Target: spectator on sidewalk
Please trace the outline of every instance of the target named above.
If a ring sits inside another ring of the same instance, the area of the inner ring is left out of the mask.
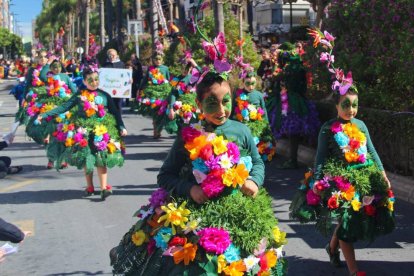
[[[140,88],[143,77],[143,70],[141,62],[136,55],[137,54],[132,54],[130,60],[132,64],[133,73],[132,74],[133,81],[132,86],[132,99],[136,99],[137,95],[137,92]]]
[[[16,226],[12,224],[7,222],[1,218],[0,219],[0,241],[9,241],[13,243],[20,243],[24,240],[26,236],[30,234],[30,232],[28,231],[23,231],[21,230]],[[0,248],[0,263],[4,260],[6,253],[3,249]]]
[[[11,166],[11,158],[7,156],[0,156],[0,179],[4,178],[7,174],[15,174],[20,172],[23,168],[22,166]],[[14,136],[13,136],[9,134],[3,137],[4,141],[0,142],[0,150],[2,150],[12,143]]]
[[[108,49],[107,54],[107,61],[104,63],[103,68],[112,68],[123,69],[125,68],[125,64],[119,58],[119,56],[116,50],[111,48],[112,49]],[[122,115],[122,99],[120,98],[113,98],[113,100],[115,104],[118,109],[118,110]]]

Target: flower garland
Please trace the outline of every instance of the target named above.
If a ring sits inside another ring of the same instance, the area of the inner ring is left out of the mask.
[[[241,158],[239,148],[234,142],[230,142],[222,136],[215,136],[217,134],[205,132],[201,124],[193,124],[181,130],[185,143],[184,147],[189,151],[193,167],[193,174],[208,198],[213,198],[218,196],[224,191],[226,187],[233,188],[239,187],[243,185],[249,174],[249,165],[245,158]]]
[[[364,164],[367,160],[367,156],[366,137],[363,132],[359,130],[355,124],[349,123],[344,124],[337,121],[331,125],[331,130],[334,134],[334,138],[336,142],[344,154],[345,160],[349,163],[355,162]]]
[[[230,233],[226,229],[214,227],[200,227],[202,221],[200,218],[194,219],[190,210],[186,208],[187,201],[182,201],[180,205],[172,199],[166,190],[160,188],[153,193],[149,199],[150,203],[141,207],[135,214],[140,220],[137,224],[143,226],[146,219],[146,225],[150,225],[150,232],[148,233],[139,227],[131,234],[131,242],[137,246],[146,246],[147,253],[150,255],[159,247],[163,252],[162,256],[169,256],[173,258],[175,264],[183,263],[186,266],[197,259],[197,255],[207,255],[208,259],[216,258],[218,266],[216,271],[209,270],[212,274],[227,275],[243,275],[244,272],[261,275],[268,273],[278,264],[278,258],[282,258],[282,248],[286,241],[286,233],[283,232],[275,225],[272,231],[273,241],[263,240],[257,245],[257,249],[252,253],[243,258],[240,250],[232,241]],[[278,247],[266,248],[270,245],[274,245]]]
[[[82,90],[80,96],[80,98],[82,102],[82,108],[88,118],[96,114],[99,118],[105,117],[106,113],[103,103],[103,97],[99,96],[97,92],[97,91]]]
[[[143,105],[146,106],[150,107],[150,108],[155,110],[158,109],[157,114],[160,115],[164,114],[166,110],[168,105],[168,101],[165,99],[161,99],[145,97],[145,92],[142,90],[141,90],[137,98],[138,102]]]
[[[173,105],[174,112],[180,116],[183,120],[185,124],[189,124],[192,118],[196,118],[197,110],[197,108],[189,104],[184,104],[180,101],[175,101]]]
[[[70,97],[72,92],[71,91],[68,86],[65,82],[61,80],[59,75],[56,75],[48,77],[47,82],[47,90],[48,96],[64,98],[66,98]]]
[[[164,83],[168,83],[168,81],[164,76],[159,70],[158,68],[154,66],[150,66],[148,70],[149,70],[148,83],[150,84],[159,85]]]
[[[261,141],[255,146],[257,146],[259,153],[263,160],[264,161],[272,161],[274,154],[275,156],[276,150],[275,143],[272,141],[264,142],[266,141]]]
[[[308,205],[313,206],[325,205],[330,210],[334,212],[345,212],[345,210],[356,212],[356,213],[361,212],[370,217],[374,217],[378,208],[386,207],[389,211],[393,212],[395,199],[391,189],[386,192],[386,194],[380,194],[366,195],[361,198],[361,195],[356,191],[355,186],[342,176],[327,176],[320,180],[313,180],[313,172],[307,172],[305,175],[305,180],[300,189],[303,190],[307,190],[306,195],[306,201]]]
[[[283,116],[287,116],[289,108],[288,99],[288,93],[286,88],[284,87],[282,87],[280,92],[281,104],[281,112]]]
[[[39,65],[37,67],[33,68],[32,81],[31,85],[34,87],[37,87],[45,85],[43,81],[41,81],[39,77],[40,75],[40,69],[43,67]]]
[[[236,105],[235,109],[236,119],[241,122],[248,121],[263,120],[262,116],[263,116],[265,112],[264,111],[261,107],[257,107],[254,105],[249,103],[249,98],[248,93],[245,93],[244,89],[238,89],[236,92]]]

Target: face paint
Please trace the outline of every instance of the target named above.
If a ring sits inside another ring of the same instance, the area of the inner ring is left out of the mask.
[[[358,111],[358,96],[356,95],[350,95],[346,94],[345,96],[341,96],[341,100],[336,106],[338,114],[338,117],[344,120],[350,120],[355,117]]]
[[[94,77],[88,77],[87,80],[88,84],[91,85],[92,85],[94,81],[99,81],[99,78],[98,77],[92,78]]]
[[[210,114],[218,112],[220,109],[220,104],[215,96],[211,95],[203,100],[203,111]],[[222,105],[225,110],[225,111],[230,112],[232,107],[231,98],[230,94],[226,94],[223,98],[221,105]]]
[[[350,108],[351,107],[355,109],[358,109],[358,99],[355,99],[352,103],[351,100],[348,98],[347,98],[341,103],[341,107],[344,111]]]

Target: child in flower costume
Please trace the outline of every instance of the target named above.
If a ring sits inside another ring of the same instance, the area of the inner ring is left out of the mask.
[[[278,72],[273,85],[272,93],[267,102],[267,107],[269,119],[274,136],[278,139],[284,136],[289,138],[290,148],[290,159],[279,168],[295,168],[298,166],[297,161],[297,153],[299,144],[301,137],[306,137],[309,139],[316,138],[317,130],[320,125],[315,105],[306,99],[307,85],[305,68],[300,57],[292,47],[291,43],[285,43],[280,47],[282,51],[279,53],[278,64]]]
[[[191,77],[191,72],[194,67],[197,71],[197,65],[191,57],[191,53],[186,51],[184,59],[185,65],[181,75],[173,78],[170,82],[172,86],[171,92],[168,98],[169,103],[168,108],[168,118],[170,121],[166,124],[165,128],[168,133],[175,133],[185,125],[198,121],[199,111],[196,102],[196,96],[195,89],[190,85]]]
[[[232,92],[226,78],[232,67],[225,57],[227,49],[223,32],[218,34],[213,43],[206,38],[202,47],[215,67],[204,67],[199,71],[193,69],[192,78],[196,87],[196,101],[204,119],[199,122],[182,128],[161,168],[157,178],[158,184],[161,188],[152,194],[149,204],[140,208],[136,213],[139,220],[124,236],[119,245],[111,250],[110,255],[114,274],[135,275],[285,275],[287,267],[285,261],[282,257],[282,247],[286,242],[285,234],[279,229],[271,207],[271,199],[263,188],[264,174],[264,164],[258,152],[249,128],[243,124],[229,119],[232,111]]]
[[[97,169],[101,190],[101,199],[104,200],[113,192],[111,186],[107,184],[107,168],[111,168],[115,166],[122,166],[124,161],[123,155],[124,151],[124,146],[120,136],[126,136],[127,132],[119,112],[110,96],[105,92],[98,89],[99,83],[97,68],[91,67],[83,69],[83,82],[87,89],[81,90],[71,97],[67,102],[60,106],[39,116],[38,120],[64,113],[75,107],[75,110],[70,121],[63,121],[58,125],[57,129],[53,134],[57,141],[63,144],[66,148],[64,154],[71,165],[75,166],[79,169],[84,168],[87,185],[85,190],[86,196],[94,195],[93,174],[93,170],[95,166]]]
[[[394,215],[394,195],[380,159],[371,140],[367,127],[362,121],[355,118],[358,110],[358,93],[350,72],[346,76],[342,70],[334,67],[332,59],[327,65],[330,71],[336,75],[333,85],[335,101],[338,117],[327,122],[323,125],[319,133],[317,153],[314,173],[310,172],[305,175],[305,182],[293,199],[290,208],[292,216],[303,222],[316,221],[318,230],[325,234],[329,233],[333,220],[338,218],[339,222],[330,241],[325,247],[333,265],[339,267],[340,263],[338,247],[342,250],[351,275],[365,275],[358,271],[353,244],[356,240],[364,240],[373,241],[377,236],[389,233],[395,228]],[[334,41],[334,37],[327,32],[312,31],[312,35],[318,37],[325,50],[320,56],[331,55]],[[320,43],[316,42],[316,47]],[[326,49],[330,50],[329,54]]]
[[[166,112],[168,104],[167,98],[171,90],[171,84],[169,83],[170,75],[168,67],[162,64],[163,62],[163,54],[156,52],[153,56],[153,66],[148,67],[147,81],[137,97],[138,107],[138,112],[139,114],[152,117],[153,121],[154,132],[153,137],[157,139],[161,137],[161,132],[166,122]]]
[[[244,87],[243,89],[238,89],[235,94],[235,106],[233,110],[233,118],[245,124],[249,127],[256,142],[259,153],[264,161],[271,161],[275,153],[275,149],[276,143],[270,128],[265,103],[263,93],[255,89],[256,83],[256,75],[252,70],[246,69],[246,72],[242,71],[242,76]]]

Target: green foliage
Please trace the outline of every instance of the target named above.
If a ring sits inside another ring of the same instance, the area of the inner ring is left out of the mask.
[[[22,38],[10,32],[8,29],[0,27],[0,48],[1,50],[4,46],[5,47],[10,51],[12,58],[16,55],[20,55],[24,53]]]
[[[240,192],[214,200],[209,201],[202,205],[194,206],[191,216],[195,219],[202,218],[201,226],[217,227],[226,229],[230,233],[233,243],[245,253],[252,253],[260,242],[262,238],[267,238],[269,242],[273,240],[272,232],[273,228],[278,224],[271,208],[271,200],[267,193],[264,189],[260,189],[260,192],[256,198],[246,197]]]
[[[392,1],[355,0],[351,1],[333,1],[329,9],[329,17],[326,22],[326,29],[336,37],[335,44],[337,65],[347,71],[351,70],[360,92],[360,101],[374,108],[401,111],[414,110],[414,57],[412,50],[414,43],[413,31],[414,27],[414,2],[410,0]]]

